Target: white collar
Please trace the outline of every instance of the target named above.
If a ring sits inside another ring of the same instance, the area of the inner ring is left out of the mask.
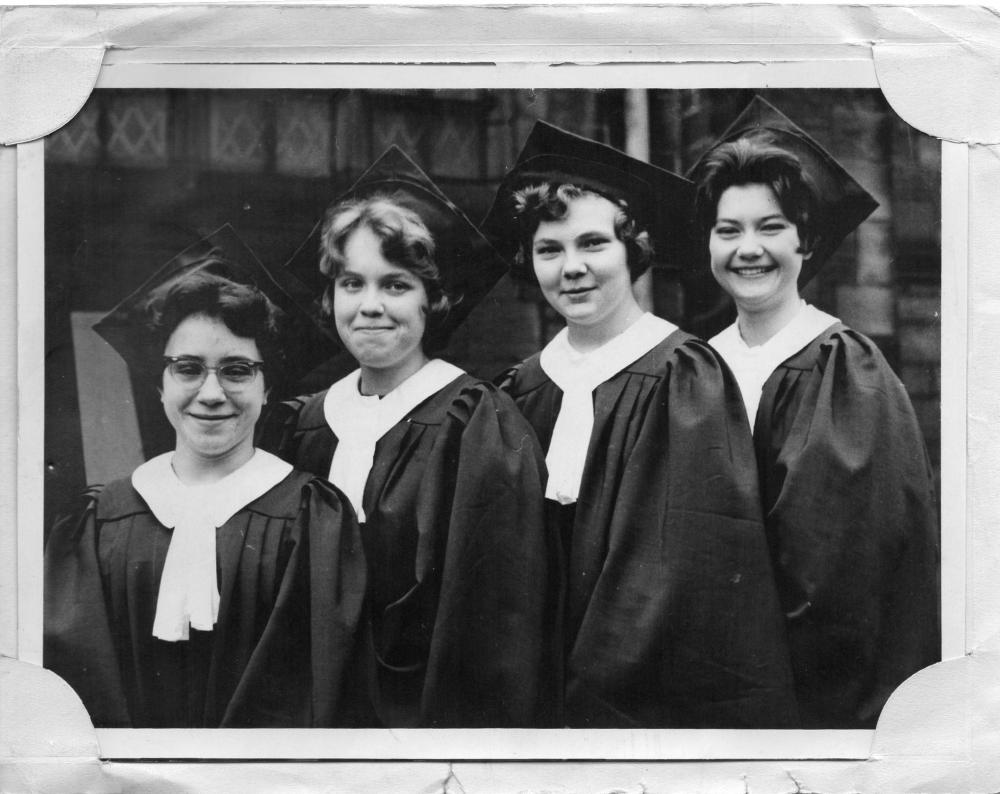
[[[568,328],[563,328],[541,351],[539,362],[544,372],[565,391],[563,384],[592,382],[591,390],[643,355],[676,330],[678,326],[649,313],[644,313],[627,329],[598,348],[586,353],[579,352],[569,343]]]
[[[780,364],[807,346],[821,333],[838,322],[837,318],[812,306],[801,300],[799,309],[790,321],[767,341],[757,346],[747,346],[736,322],[711,339],[709,343],[722,357],[731,369],[739,385],[751,427],[754,425],[764,383]]]
[[[359,389],[361,370],[356,370],[331,386],[324,400],[324,417],[338,440],[328,479],[344,492],[357,512],[359,521],[364,522],[365,516],[362,504],[365,486],[373,464],[377,441],[418,405],[464,373],[462,369],[439,359],[433,359],[383,397],[362,395]]]
[[[546,497],[564,504],[571,504],[577,500],[594,421],[593,390],[602,383],[648,352],[678,329],[674,324],[645,312],[639,319],[623,332],[595,350],[582,355],[569,344],[568,329],[564,329],[542,350],[539,361],[544,372],[563,392],[561,407],[553,429],[546,460],[549,475],[546,490]]]
[[[254,450],[254,456],[239,468],[220,480],[208,484],[188,485],[180,481],[172,467],[173,452],[164,453],[139,466],[132,474],[131,482],[160,524],[173,530],[162,572],[153,629],[154,636],[169,641],[188,640],[190,626],[203,630],[211,630],[217,620],[219,600],[216,566],[215,531],[241,509],[268,491],[288,476],[292,469],[291,465],[262,450]]]

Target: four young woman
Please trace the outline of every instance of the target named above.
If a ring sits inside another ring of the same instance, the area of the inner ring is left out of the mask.
[[[272,308],[258,287],[267,277],[238,278],[215,260],[185,269],[169,266],[134,297],[157,328],[140,355],[159,360],[164,408],[178,435],[176,452],[143,464],[130,479],[89,495],[80,515],[58,526],[46,550],[46,663],[77,687],[98,726],[343,725],[362,727],[869,727],[900,680],[937,658],[936,514],[926,453],[904,390],[870,341],[800,301],[798,288],[874,204],[805,133],[759,101],[698,164],[695,183],[539,121],[500,188],[482,235],[402,151],[392,148],[331,206],[309,241],[327,283],[321,312],[360,367],[322,392],[268,407],[255,448],[252,433],[266,396]],[[505,270],[504,257],[518,277],[534,282],[567,326],[541,352],[502,375],[499,389],[433,356]],[[708,345],[641,309],[631,287],[656,256],[678,262],[692,205],[718,281],[736,302],[738,322]],[[232,308],[232,290],[257,307],[251,321]]]

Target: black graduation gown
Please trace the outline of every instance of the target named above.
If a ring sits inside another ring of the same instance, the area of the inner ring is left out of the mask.
[[[906,391],[872,341],[838,322],[778,367],[764,384],[754,432],[767,525],[788,629],[797,694],[804,723],[807,727],[872,728],[887,697],[906,677],[940,658],[938,519],[932,472],[923,438]]]
[[[762,521],[749,431],[736,385],[709,346],[678,330],[657,346],[595,389],[595,419],[577,504],[559,511],[571,517],[566,612],[566,715],[570,727],[784,727],[796,724],[786,643]],[[545,375],[537,354],[509,372],[503,383],[547,449],[562,400],[562,391]]]
[[[294,471],[216,530],[220,603],[217,623],[212,631],[191,630],[189,641],[166,642],[152,636],[160,580],[171,534],[154,516],[127,478],[87,492],[80,513],[59,523],[50,535],[45,554],[44,665],[64,678],[78,692],[96,727],[168,728],[255,727],[303,727],[335,725],[344,667],[349,666],[363,603],[366,573],[356,517],[343,496],[327,482]],[[325,618],[312,633],[311,616],[319,607]]]
[[[372,704],[372,725],[388,727],[531,727],[558,722],[558,601],[562,590],[558,544],[548,536],[543,514],[544,458],[531,430],[506,395],[468,375],[462,375],[416,407],[378,441],[363,500],[366,517],[362,537],[369,568],[369,653],[366,687]],[[264,420],[258,443],[302,469],[327,477],[338,440],[324,418],[324,392],[275,406]]]

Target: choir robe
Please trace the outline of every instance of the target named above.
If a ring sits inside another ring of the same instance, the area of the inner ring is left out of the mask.
[[[872,728],[888,696],[908,676],[940,658],[938,517],[932,471],[921,432],[905,389],[872,341],[838,322],[780,365],[764,383],[754,433],[766,519],[788,629],[797,694],[805,727]]]
[[[96,727],[114,728],[309,727],[341,724],[337,706],[346,669],[350,666],[363,603],[366,573],[356,517],[341,493],[327,482],[294,470],[286,478],[238,511],[216,531],[217,571],[220,599],[217,623],[212,631],[190,630],[189,640],[168,642],[152,636],[160,580],[172,532],[157,521],[128,478],[89,490],[79,513],[58,523],[50,536],[45,553],[44,665],[64,678],[80,696]]]
[[[566,717],[570,727],[718,728],[795,726],[796,717],[784,630],[762,523],[752,445],[738,390],[711,348],[679,329],[594,389],[594,423],[576,505],[561,507],[548,503],[567,527],[568,555],[565,636]],[[509,371],[502,382],[547,450],[563,394],[541,368],[540,353]]]
[[[418,405],[377,441],[372,468],[364,489],[362,539],[369,566],[368,653],[364,686],[372,705],[370,725],[389,727],[533,727],[559,724],[559,601],[562,589],[559,547],[543,518],[544,457],[531,430],[504,393],[464,373]],[[328,476],[338,440],[324,418],[324,392],[273,406],[260,425],[259,445],[315,475]]]

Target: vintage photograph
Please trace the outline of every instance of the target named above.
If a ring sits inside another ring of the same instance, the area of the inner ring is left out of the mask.
[[[941,143],[904,123],[877,89],[100,89],[45,145],[44,664],[77,690],[97,728],[384,728],[873,729],[886,700],[907,677],[941,659]]]

